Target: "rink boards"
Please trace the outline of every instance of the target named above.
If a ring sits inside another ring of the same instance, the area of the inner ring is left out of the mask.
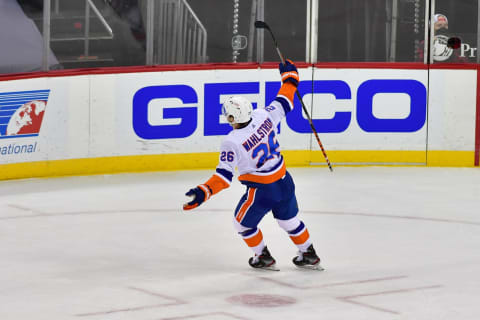
[[[213,168],[217,165],[220,141],[231,129],[221,116],[221,104],[228,95],[244,95],[261,108],[274,98],[280,86],[278,70],[272,65],[245,64],[241,65],[209,65],[171,69],[154,68],[120,69],[77,73],[71,72],[28,78],[5,78],[0,80],[0,179],[8,179],[41,176],[206,168]],[[323,144],[333,165],[367,165],[372,164],[395,165],[470,166],[478,165],[477,69],[427,69],[420,66],[401,68],[396,65],[364,68],[348,66],[314,66],[303,64],[299,69],[301,81],[299,88]],[[297,101],[294,110],[280,125],[279,141],[289,166],[325,165],[324,158]],[[33,111],[27,100],[32,100],[38,109]]]

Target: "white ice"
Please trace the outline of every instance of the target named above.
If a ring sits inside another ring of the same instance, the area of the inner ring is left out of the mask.
[[[355,319],[478,320],[480,315],[480,172],[478,168],[368,167],[336,167],[332,174],[325,167],[289,168],[296,183],[301,218],[306,224],[326,272],[297,270],[291,261],[297,250],[269,213],[260,225],[269,249],[277,260],[278,272],[252,270],[247,262],[252,253],[234,230],[231,221],[234,209],[245,188],[237,181],[193,212],[181,211],[187,189],[208,179],[213,171],[191,171],[41,179],[0,182],[0,320],[132,319],[139,320],[194,319],[207,320],[302,319]]]

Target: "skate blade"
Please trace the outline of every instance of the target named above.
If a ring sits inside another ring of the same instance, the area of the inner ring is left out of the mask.
[[[275,266],[271,266],[263,268],[263,269],[271,271],[280,271],[280,269],[278,268],[274,265]]]
[[[325,270],[319,263],[315,265],[309,265],[299,266],[297,265],[295,266],[301,269],[315,270],[319,271],[323,271]]]
[[[254,268],[252,268],[258,270],[275,271],[280,271],[280,269],[276,267],[276,266],[274,263],[273,265],[264,267]]]

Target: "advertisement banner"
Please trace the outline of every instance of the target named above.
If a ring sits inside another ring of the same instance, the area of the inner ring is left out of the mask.
[[[244,69],[208,69],[84,75],[17,80],[0,82],[0,178],[63,174],[111,172],[214,167],[217,163],[220,143],[231,129],[221,113],[222,104],[229,96],[242,95],[251,101],[254,108],[264,108],[275,98],[281,85],[278,69],[273,68],[248,68]],[[332,164],[394,164],[474,165],[477,83],[477,70],[458,70],[330,68],[301,67],[298,89]],[[299,100],[295,97],[294,108],[278,126],[278,141],[289,165],[325,164],[321,152]]]
[[[221,140],[231,129],[221,114],[221,105],[228,96],[239,95],[247,97],[256,108],[268,105],[275,97],[281,85],[277,69],[254,70],[205,70],[98,76],[92,79],[92,122],[92,128],[104,134],[94,134],[95,138],[90,144],[92,155],[101,157],[111,153],[120,155],[170,153],[213,152],[217,150]],[[426,151],[427,78],[425,70],[346,70],[329,69],[315,70],[306,68],[299,70],[301,79],[310,79],[313,71],[315,80],[302,80],[298,88],[311,115],[316,128],[330,150],[407,150]],[[278,128],[281,145],[284,150],[308,150],[313,149],[310,125],[302,111],[301,103],[296,100],[294,109]],[[108,88],[116,93],[111,101],[105,101],[104,91],[96,88]]]

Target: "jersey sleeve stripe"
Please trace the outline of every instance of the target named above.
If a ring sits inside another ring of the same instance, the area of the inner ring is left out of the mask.
[[[228,188],[231,185],[225,179],[220,177],[221,176],[215,173],[212,176],[204,185],[210,188],[211,192],[211,196],[219,192],[224,189]]]
[[[217,168],[216,170],[216,174],[222,178],[229,184],[232,182],[233,177],[233,173],[225,169]]]
[[[285,97],[280,95],[276,97],[274,101],[276,101],[280,103],[284,110],[285,114],[286,114],[292,110],[293,108],[293,107],[290,101]]]
[[[296,86],[289,82],[285,82],[281,87],[277,95],[278,96],[282,96],[288,99],[289,102],[293,103],[294,98],[296,90]]]
[[[220,179],[229,186],[230,186],[231,182],[222,175],[217,173],[215,173],[214,176]]]

